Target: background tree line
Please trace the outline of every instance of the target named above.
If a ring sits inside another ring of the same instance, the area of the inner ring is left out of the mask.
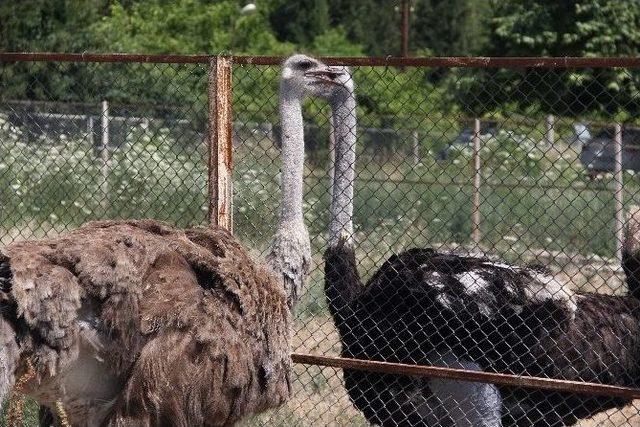
[[[244,0],[6,0],[0,3],[0,51],[113,52],[150,53],[221,53],[283,55],[299,50],[321,55],[396,55],[400,52],[400,0],[255,0],[257,12],[246,16],[240,13]],[[561,56],[636,56],[640,47],[640,2],[636,0],[575,0],[558,2],[554,0],[412,0],[410,44],[412,55]],[[638,73],[622,69],[564,70],[454,70],[408,70],[409,76],[397,70],[387,70],[383,79],[411,86],[414,93],[423,93],[441,108],[479,114],[509,111],[604,116],[619,115],[626,119],[634,119],[640,107],[637,94],[640,83]],[[133,96],[112,84],[118,78],[139,86],[135,100],[159,103],[202,100],[202,71],[177,67],[93,67],[77,64],[20,64],[2,67],[0,73],[1,97],[77,101],[90,99],[90,93],[103,94],[124,102]],[[394,107],[393,90],[386,91],[388,97],[370,90],[375,82],[360,83],[363,108],[381,117],[399,115],[403,106]],[[243,79],[238,88],[246,101],[258,98],[265,89],[253,82],[261,76],[256,74]],[[92,86],[92,91],[78,90],[84,85]],[[246,108],[259,111],[258,104]]]

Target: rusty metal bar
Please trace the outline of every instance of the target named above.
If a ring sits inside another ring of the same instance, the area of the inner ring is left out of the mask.
[[[500,188],[517,189],[539,189],[541,190],[546,189],[565,190],[572,189],[577,191],[608,192],[613,191],[613,187],[596,183],[591,185],[569,185],[565,186],[543,183],[516,183],[497,181],[490,181],[486,180],[481,184],[487,187],[496,189]],[[469,186],[474,184],[469,181],[456,180],[420,179],[405,179],[401,180],[393,179],[386,179],[373,176],[357,177],[357,182],[372,182],[380,184],[386,184],[390,183],[398,185],[425,185],[454,186]],[[320,180],[327,178],[326,174],[315,173],[311,173],[307,175]]]
[[[496,373],[452,368],[406,364],[348,358],[295,353],[291,355],[294,363],[382,373],[426,377],[440,378],[473,382],[491,383],[505,386],[522,387],[598,396],[617,397],[629,399],[635,399],[640,398],[640,389],[584,382]]]
[[[219,226],[233,232],[233,212],[232,171],[233,167],[232,120],[232,58],[227,56],[212,57],[209,67],[208,84],[208,101],[209,121],[208,125],[209,165],[209,219],[211,224]]]
[[[480,230],[480,195],[481,173],[480,144],[480,132],[481,128],[479,119],[475,119],[474,124],[473,149],[474,163],[474,182],[473,191],[472,214],[472,241],[477,245],[479,245],[481,237]]]
[[[367,66],[405,66],[454,68],[458,67],[473,68],[609,68],[613,67],[640,68],[640,57],[604,57],[594,58],[572,57],[421,57],[321,57],[320,59],[332,65]],[[194,63],[207,64],[214,56],[206,55],[159,55],[113,54],[64,53],[29,53],[7,52],[0,54],[0,62],[47,62],[51,61],[68,62],[117,62],[140,63]],[[246,56],[228,56],[237,65],[280,65],[285,57],[275,56]]]
[[[0,53],[0,61],[7,62],[48,62],[52,61],[67,62],[87,62],[94,63],[99,62],[108,63],[115,62],[138,63],[199,63],[206,64],[213,57],[209,55],[149,55],[110,53],[103,54],[81,53],[59,53],[39,52],[17,53],[9,52],[7,53]]]
[[[623,151],[622,138],[622,128],[620,124],[616,122],[614,129],[614,150],[615,154],[614,171],[614,187],[615,209],[615,233],[616,257],[622,264],[623,229],[624,231],[623,202],[623,192],[622,155]]]

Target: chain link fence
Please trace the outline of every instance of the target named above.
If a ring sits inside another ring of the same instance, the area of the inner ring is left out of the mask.
[[[594,63],[529,60],[494,62],[481,58],[434,61],[369,61],[358,58],[331,61],[351,66],[358,103],[357,154],[354,204],[355,254],[362,283],[370,282],[346,329],[338,333],[325,293],[325,270],[332,170],[331,110],[325,101],[309,99],[304,106],[306,156],[304,212],[312,240],[313,268],[297,310],[294,353],[347,357],[633,387],[640,386],[640,303],[629,295],[635,272],[621,269],[624,218],[640,199],[640,121],[639,72],[626,60]],[[93,219],[152,217],[182,226],[206,224],[213,209],[207,182],[211,172],[209,128],[212,121],[207,93],[212,90],[207,57],[75,58],[0,58],[0,114],[0,238],[3,243],[58,233]],[[621,396],[640,396],[637,392],[608,389],[575,393],[528,387],[494,386],[417,376],[347,370],[347,391],[342,369],[296,363],[292,398],[282,409],[247,420],[247,425],[472,425],[481,418],[488,425],[640,425],[639,402]],[[278,100],[279,58],[235,58],[232,70],[233,132],[233,232],[259,258],[266,253],[277,219],[280,197],[280,170]],[[424,251],[387,259],[414,247],[486,259],[438,258]],[[474,408],[474,402],[492,402],[493,408]]]

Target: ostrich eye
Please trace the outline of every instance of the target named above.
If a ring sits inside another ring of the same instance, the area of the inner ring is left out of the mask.
[[[313,66],[313,63],[310,61],[302,61],[297,63],[297,68],[305,71],[309,69]]]

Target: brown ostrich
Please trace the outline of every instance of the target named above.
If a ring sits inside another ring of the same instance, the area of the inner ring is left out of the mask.
[[[280,110],[283,133],[282,210],[266,265],[255,261],[233,236],[221,228],[180,230],[154,220],[96,221],[55,238],[13,243],[0,251],[0,402],[14,386],[58,414],[57,424],[116,426],[207,426],[230,425],[244,416],[281,405],[290,396],[290,351],[291,313],[310,265],[309,237],[302,217],[302,191],[304,148],[301,103],[304,97],[326,91],[325,64],[298,54],[284,62],[280,91]]]

